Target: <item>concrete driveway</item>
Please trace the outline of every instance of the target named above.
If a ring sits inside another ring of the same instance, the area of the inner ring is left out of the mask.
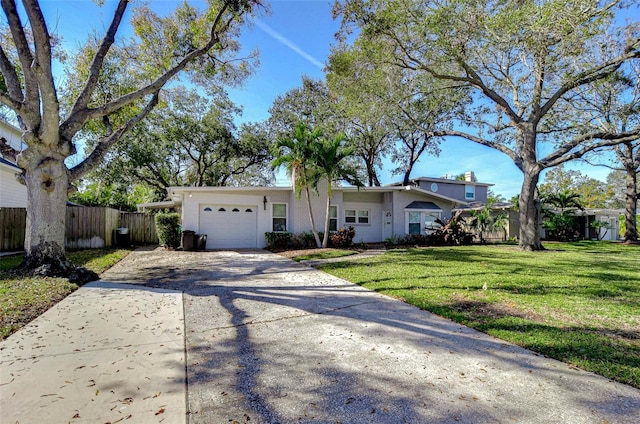
[[[148,404],[146,418],[137,422],[182,422],[201,423],[618,423],[640,423],[640,391],[538,355],[310,268],[264,251],[215,252],[171,252],[157,251],[136,251],[101,277],[114,288],[126,291],[127,296],[144,296],[133,302],[138,311],[122,318],[131,327],[126,332],[142,339],[151,331],[159,331],[156,324],[138,324],[153,312],[166,315],[163,327],[184,325],[159,342],[144,344],[149,357],[163,357],[156,371],[132,372],[127,380],[131,391],[150,381],[159,393],[171,393],[173,397],[165,402]],[[149,299],[150,293],[163,297],[180,295],[182,302],[166,301],[164,306]],[[186,358],[174,350],[176,336],[185,337]],[[16,349],[25,335],[16,334],[1,348]],[[186,380],[174,376],[182,361],[186,361]],[[141,348],[133,342],[126,356],[135,359]],[[175,411],[180,396],[187,396],[184,410]],[[102,296],[104,306],[118,300]],[[140,396],[139,405],[156,400]],[[119,363],[118,372],[125,374],[127,366]],[[126,348],[109,354],[125,356]],[[2,404],[4,410],[8,395],[5,389]]]

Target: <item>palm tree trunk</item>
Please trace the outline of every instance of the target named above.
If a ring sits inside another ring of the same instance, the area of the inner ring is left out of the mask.
[[[315,226],[315,222],[311,203],[310,191],[308,186],[309,185],[305,186],[305,190],[307,199],[307,204],[309,213],[309,217],[311,225],[312,233],[313,233],[317,248],[320,248],[322,244]]]
[[[329,183],[329,187],[327,191],[326,213],[325,218],[325,229],[322,243],[322,247],[324,248],[328,247],[329,234],[330,216],[331,195],[330,182]]]

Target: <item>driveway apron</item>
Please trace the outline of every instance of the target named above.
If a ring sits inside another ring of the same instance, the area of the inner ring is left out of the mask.
[[[308,267],[264,251],[210,252],[152,252],[135,252],[102,276],[109,281],[144,284],[153,288],[183,291],[187,359],[187,420],[192,423],[585,423],[640,423],[640,391],[544,357]]]

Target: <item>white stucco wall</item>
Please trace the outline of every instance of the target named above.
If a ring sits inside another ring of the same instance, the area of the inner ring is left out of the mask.
[[[255,208],[257,212],[257,247],[264,247],[266,244],[264,233],[271,231],[271,203],[275,201],[278,202],[286,202],[287,196],[286,192],[271,192],[260,191],[252,192],[245,191],[237,193],[228,193],[194,192],[189,194],[185,193],[183,197],[182,210],[182,224],[183,230],[189,230],[200,232],[200,209],[206,205],[222,204],[225,205],[241,205]],[[266,196],[268,201],[265,211],[264,198]],[[215,235],[207,235],[210,237],[215,237]]]
[[[14,176],[18,173],[17,169],[4,164],[0,162],[0,207],[15,208],[27,208],[27,191],[26,187],[18,182]]]

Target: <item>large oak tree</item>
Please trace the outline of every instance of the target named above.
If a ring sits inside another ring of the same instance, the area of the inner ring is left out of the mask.
[[[520,221],[520,247],[529,250],[542,250],[538,228],[539,206],[536,189],[541,171],[582,156],[589,151],[635,139],[640,132],[638,125],[621,132],[611,132],[592,124],[598,119],[597,112],[573,107],[576,97],[587,92],[593,84],[601,82],[640,57],[640,32],[638,22],[620,25],[626,2],[618,0],[603,1],[595,0],[499,0],[479,1],[457,0],[345,0],[336,2],[335,13],[343,18],[342,34],[347,35],[356,27],[359,31],[355,41],[363,48],[383,43],[392,47],[391,60],[399,67],[470,88],[474,101],[458,120],[457,129],[448,133],[497,150],[509,156],[524,175],[519,199]]]
[[[112,146],[147,115],[157,105],[159,91],[182,71],[188,71],[200,82],[210,78],[230,75],[229,64],[239,50],[237,39],[239,29],[248,15],[261,4],[261,0],[209,0],[204,11],[182,3],[171,16],[161,17],[144,5],[133,10],[132,21],[134,37],[116,42],[116,37],[130,2],[123,0],[117,1],[112,20],[102,38],[91,38],[81,53],[86,55],[86,74],[74,76],[83,79],[78,90],[65,90],[59,83],[53,70],[56,43],[38,0],[23,0],[21,10],[14,0],[0,0],[6,18],[0,50],[0,70],[3,82],[0,86],[0,102],[15,111],[23,134],[23,140],[27,147],[17,159],[28,194],[27,222],[25,244],[25,264],[31,268],[48,263],[48,268],[59,274],[69,271],[64,253],[66,201],[70,183],[80,178],[98,165]],[[135,74],[135,86],[103,94],[98,88],[104,79],[103,66],[114,54],[123,59],[119,63],[122,73]],[[76,152],[77,134],[89,124],[104,130],[95,146],[84,160],[71,168],[65,166],[65,159]],[[62,99],[61,94],[68,91],[74,94],[73,99]],[[248,68],[242,63],[236,68],[242,71]]]

